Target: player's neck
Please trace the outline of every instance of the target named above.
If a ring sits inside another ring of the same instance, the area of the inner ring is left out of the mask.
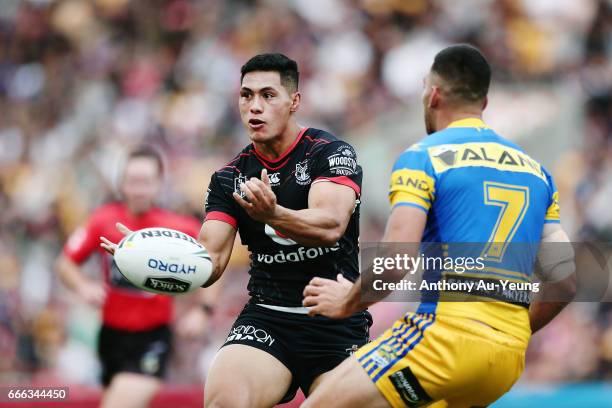
[[[482,119],[483,110],[477,109],[466,109],[462,110],[445,111],[440,112],[437,118],[436,128],[440,130],[445,129],[452,123],[460,120],[472,118]]]
[[[300,133],[301,129],[296,122],[292,121],[290,122],[282,133],[275,137],[265,142],[253,142],[256,149],[259,154],[264,156],[266,159],[275,160],[282,156],[293,144]]]

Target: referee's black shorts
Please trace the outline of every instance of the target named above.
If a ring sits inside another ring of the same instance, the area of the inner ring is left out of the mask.
[[[171,349],[171,332],[168,325],[163,325],[150,330],[134,332],[115,329],[103,325],[99,334],[98,351],[102,367],[102,383],[105,387],[109,385],[114,375],[123,372],[129,372],[152,376],[160,379],[164,377]]]
[[[331,370],[369,341],[369,328],[372,323],[371,315],[365,310],[346,319],[335,320],[320,316],[311,317],[307,315],[273,310],[249,302],[244,308],[232,327],[224,345],[239,344],[251,346],[269,353],[281,362],[292,372],[293,380],[289,390],[281,402],[287,402],[293,399],[299,387],[306,395],[313,381],[320,375]]]

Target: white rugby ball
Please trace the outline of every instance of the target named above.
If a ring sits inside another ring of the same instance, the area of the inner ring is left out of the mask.
[[[115,262],[119,270],[127,280],[137,287],[153,293],[174,295],[189,292],[195,290],[207,282],[212,273],[213,267],[211,259],[206,249],[194,238],[182,232],[167,228],[155,227],[135,231],[125,237],[120,241],[114,255]]]

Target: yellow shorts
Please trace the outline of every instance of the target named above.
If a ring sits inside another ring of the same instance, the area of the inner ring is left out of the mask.
[[[357,351],[356,356],[360,364],[392,407],[418,407],[428,405],[436,407],[482,407],[492,403],[509,390],[524,370],[525,343],[509,335],[470,319],[430,314],[409,313],[378,338]]]

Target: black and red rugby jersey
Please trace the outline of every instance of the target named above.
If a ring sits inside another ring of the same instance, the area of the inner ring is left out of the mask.
[[[303,128],[289,149],[275,160],[270,160],[257,151],[253,144],[248,145],[231,161],[212,175],[206,198],[206,220],[218,220],[226,222],[237,228],[243,244],[247,246],[251,254],[249,293],[254,302],[282,306],[301,306],[304,286],[315,276],[333,279],[340,273],[353,282],[358,278],[359,199],[361,190],[362,174],[354,148],[326,131],[310,128]],[[297,210],[308,208],[308,197],[311,185],[318,182],[332,182],[348,186],[354,190],[357,197],[355,209],[345,232],[336,245],[329,247],[310,247],[301,245],[283,235],[270,226],[253,219],[235,202],[232,192],[241,193],[239,184],[253,177],[260,178],[263,167],[267,168],[273,191],[276,195],[278,204],[290,209]]]

